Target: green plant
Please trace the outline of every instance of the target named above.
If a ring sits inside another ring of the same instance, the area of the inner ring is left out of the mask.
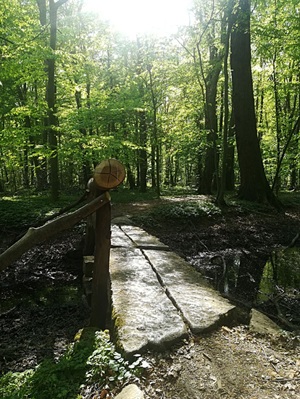
[[[300,192],[298,191],[284,191],[286,192],[282,192],[279,194],[279,198],[285,206],[290,207],[295,207],[300,206]]]
[[[26,370],[28,371],[14,373],[10,372],[4,375],[0,379],[0,396],[4,399],[23,399],[30,398],[30,389],[29,382],[34,373],[34,370]]]
[[[36,223],[40,220],[57,212],[62,208],[72,203],[77,199],[73,196],[62,196],[60,200],[55,203],[51,201],[47,195],[26,195],[22,196],[3,196],[0,200],[1,217],[0,226],[8,226],[11,228],[18,228]]]
[[[148,365],[139,355],[134,363],[130,363],[121,356],[115,349],[114,345],[110,342],[108,332],[98,331],[91,329],[83,329],[78,335],[73,343],[69,345],[64,355],[56,362],[51,359],[47,359],[40,364],[35,369],[27,370],[21,373],[14,373],[10,372],[4,375],[0,379],[0,396],[4,399],[64,399],[81,398],[80,391],[86,386],[96,382],[98,386],[103,387],[107,385],[112,389],[124,383],[139,374],[143,368],[148,367]]]
[[[117,188],[119,189],[113,190],[111,192],[112,202],[115,203],[126,203],[142,201],[146,201],[150,200],[157,199],[157,194],[154,190],[150,189],[149,189],[144,193],[138,190],[139,189],[133,190],[132,190],[122,187]]]
[[[208,201],[193,201],[191,202],[175,203],[163,205],[157,207],[151,211],[150,215],[155,218],[164,219],[171,219],[175,220],[188,219],[194,219],[205,216],[210,216],[220,214],[221,210],[212,203]]]
[[[87,362],[88,368],[86,375],[87,381],[92,382],[101,380],[104,385],[113,383],[117,385],[120,381],[124,382],[134,376],[136,369],[139,364],[139,360],[131,364],[123,358],[121,354],[115,350],[113,343],[109,339],[108,335],[102,331],[95,332],[96,348],[90,357],[89,357]]]

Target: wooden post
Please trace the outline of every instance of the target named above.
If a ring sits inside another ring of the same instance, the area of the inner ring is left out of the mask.
[[[92,213],[87,219],[84,244],[83,253],[84,256],[89,255],[94,255],[95,245],[95,217],[96,219],[95,213]],[[88,199],[90,201],[97,197],[97,187],[95,183],[93,178],[92,178],[88,181],[87,185]]]
[[[105,329],[109,302],[109,266],[111,239],[111,205],[110,202],[103,206],[99,212],[96,212],[95,230],[95,242],[94,265],[92,289],[90,325],[101,329]],[[94,174],[94,184],[96,196],[101,195],[106,191],[119,185],[125,179],[125,168],[120,162],[114,159],[110,159],[101,162],[95,169]]]
[[[109,264],[111,240],[111,203],[106,203],[99,212],[96,212],[95,237],[95,244],[94,265],[92,289],[91,312],[90,325],[98,328],[105,329],[109,302],[108,297],[109,271]]]

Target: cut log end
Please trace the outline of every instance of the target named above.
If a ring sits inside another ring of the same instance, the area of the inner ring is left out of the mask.
[[[125,168],[122,163],[115,159],[109,159],[103,161],[97,165],[94,171],[94,180],[98,187],[104,190],[108,190],[116,187],[120,185],[123,181],[125,177]]]

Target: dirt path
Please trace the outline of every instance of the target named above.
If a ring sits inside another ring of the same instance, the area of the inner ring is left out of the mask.
[[[162,356],[149,357],[149,361],[153,366],[153,370],[148,379],[144,383],[144,389],[147,399],[153,398],[170,399],[259,399],[286,399],[299,398],[300,386],[300,357],[299,344],[296,340],[273,339],[269,337],[263,337],[250,333],[244,325],[231,329],[224,327],[220,330],[209,335],[194,338],[182,346]]]

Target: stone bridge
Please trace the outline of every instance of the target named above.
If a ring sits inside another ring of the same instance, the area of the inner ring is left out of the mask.
[[[235,318],[237,311],[235,307],[209,286],[202,276],[185,261],[157,239],[138,227],[120,223],[112,225],[112,242],[110,267],[111,287],[112,314],[115,339],[118,347],[128,356],[146,349],[162,349],[193,334],[194,335],[212,330],[223,324],[230,324]]]

